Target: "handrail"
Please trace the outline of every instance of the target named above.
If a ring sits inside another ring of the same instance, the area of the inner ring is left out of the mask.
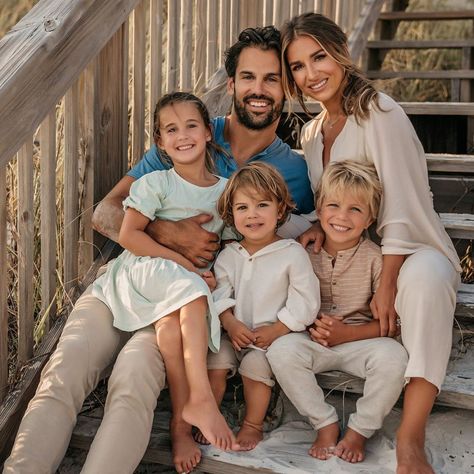
[[[120,26],[124,23],[139,0],[118,0],[114,1],[94,0],[41,0],[0,42],[0,109],[5,119],[0,121],[0,166],[6,164],[32,134],[49,112],[63,96],[91,60],[97,55]]]

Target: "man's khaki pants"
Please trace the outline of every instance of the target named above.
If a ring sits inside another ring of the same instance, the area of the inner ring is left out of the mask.
[[[28,407],[19,429],[12,452],[4,467],[4,473],[27,474],[54,473],[62,460],[68,446],[77,415],[86,397],[96,386],[103,370],[115,361],[108,385],[108,392],[103,421],[92,444],[82,473],[106,474],[133,473],[143,456],[149,441],[154,411],[159,394],[165,383],[165,367],[156,343],[155,331],[151,326],[138,331],[129,338],[130,334],[123,333],[113,327],[111,313],[106,305],[91,295],[90,286],[77,302],[66,324],[57,348],[42,373],[37,392]]]

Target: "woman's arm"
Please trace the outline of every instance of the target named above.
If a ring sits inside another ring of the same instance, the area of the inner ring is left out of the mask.
[[[392,337],[396,335],[397,331],[397,327],[396,323],[397,315],[394,307],[397,290],[397,281],[399,272],[405,258],[405,255],[383,255],[383,259],[382,270],[380,278],[380,283],[374,295],[370,304],[370,308],[375,319],[379,320],[380,324],[380,336],[387,336]]]
[[[125,214],[119,234],[118,243],[123,247],[132,253],[137,256],[141,256],[160,257],[174,261],[190,271],[197,272],[196,268],[189,260],[178,253],[158,243],[147,234],[145,230],[150,220],[145,216],[133,208],[128,208],[125,212]]]
[[[314,253],[319,253],[324,242],[325,238],[325,234],[321,226],[319,221],[317,221],[306,231],[298,237],[298,241],[305,249],[309,243],[313,241],[313,249]]]

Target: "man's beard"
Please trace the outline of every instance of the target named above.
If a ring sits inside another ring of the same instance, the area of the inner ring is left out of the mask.
[[[239,122],[247,128],[253,130],[261,130],[267,128],[277,120],[279,119],[282,113],[284,104],[284,98],[279,104],[275,105],[275,101],[269,97],[262,95],[251,95],[244,97],[242,101],[238,100],[234,91],[233,103],[234,101],[234,108]],[[268,101],[271,107],[270,111],[263,113],[257,116],[249,112],[245,108],[245,103],[251,99]]]

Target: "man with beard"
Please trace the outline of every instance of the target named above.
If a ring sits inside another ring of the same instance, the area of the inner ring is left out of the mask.
[[[216,174],[227,178],[238,168],[251,161],[263,161],[275,167],[284,177],[296,206],[296,212],[278,234],[284,237],[296,237],[308,228],[308,220],[298,217],[315,209],[305,160],[278,137],[276,131],[285,101],[281,83],[280,44],[280,33],[272,26],[261,28],[247,28],[240,33],[238,41],[225,52],[225,66],[228,77],[226,90],[234,98],[230,116],[212,118],[214,140],[223,152],[215,156]],[[199,215],[178,223],[155,220],[148,226],[147,231],[158,242],[182,254],[198,267],[205,267],[208,261],[212,261],[219,245],[217,236],[203,229],[201,225],[209,221],[211,216]],[[99,205],[94,214],[94,226],[97,231],[116,241],[123,216],[122,202],[128,195],[131,183],[145,174],[157,170],[168,169],[173,165],[162,156],[157,146],[153,145],[138,164],[114,187]]]
[[[108,385],[108,394],[102,423],[91,446],[82,473],[132,473],[143,456],[149,441],[156,402],[165,381],[165,367],[156,343],[155,331],[151,326],[130,334],[123,333],[112,327],[113,317],[107,306],[92,296],[90,286],[77,302],[68,319],[57,347],[43,371],[36,394],[30,403],[20,426],[11,455],[4,465],[4,473],[22,474],[55,472],[66,451],[77,416],[85,398],[95,387],[103,371],[116,359]],[[216,173],[227,178],[240,166],[252,160],[264,161],[278,168],[288,184],[298,212],[307,213],[313,209],[313,200],[305,161],[278,138],[275,133],[284,103],[281,77],[279,32],[273,27],[244,29],[236,43],[227,51],[225,64],[228,75],[228,92],[233,95],[234,104],[230,115],[212,120],[214,138],[225,152],[215,156]],[[212,217],[207,215],[200,215],[180,222],[152,221],[146,231],[160,243],[179,252],[199,267],[205,267],[219,248],[218,236],[200,227]],[[94,212],[94,229],[116,241],[123,217],[122,203],[134,181],[148,172],[169,168],[170,164],[161,155],[154,145],[142,159],[109,193]],[[199,463],[201,453],[191,435],[191,427],[182,421],[172,421],[170,428],[180,435],[181,443],[173,445],[173,460],[179,472],[188,472]],[[303,217],[293,216],[292,227],[286,235],[303,233],[310,225]]]

